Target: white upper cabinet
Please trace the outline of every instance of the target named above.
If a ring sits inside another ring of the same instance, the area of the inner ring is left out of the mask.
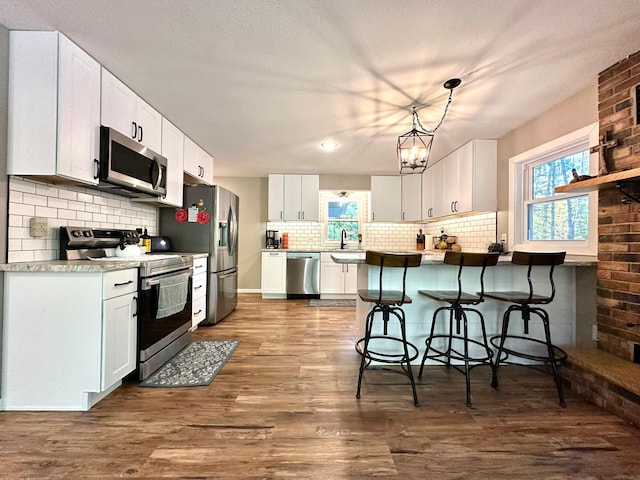
[[[185,136],[184,145],[184,172],[185,176],[184,181],[188,184],[200,184],[213,185],[214,181],[213,168],[214,161],[213,157],[188,137]]]
[[[167,160],[167,194],[158,200],[162,203],[171,206],[182,207],[183,195],[183,176],[184,154],[184,141],[185,137],[182,132],[165,118],[162,118],[162,149],[161,153]]]
[[[97,163],[99,156],[100,98],[100,65],[63,35],[57,32],[11,31],[10,36],[10,62],[8,104],[8,174],[29,176],[56,177],[57,181],[64,179],[72,183],[97,184]]]
[[[319,217],[319,175],[269,174],[269,201],[268,212],[270,221],[318,221]]]
[[[422,221],[422,180],[421,175],[412,174],[408,175],[402,176],[402,209],[401,220],[406,221]]]
[[[402,204],[402,181],[400,176],[371,176],[371,220],[377,222],[393,222],[401,220]]]
[[[422,185],[422,214],[423,219],[427,219],[434,218],[437,214],[435,210],[435,197],[434,193],[435,183],[434,181],[435,177],[435,164],[429,168],[421,175]]]
[[[110,127],[135,140],[157,153],[161,151],[162,145],[161,141],[162,135],[162,115],[154,109],[106,69],[102,68],[102,88],[101,111],[101,121],[103,125]]]
[[[418,221],[422,220],[422,180],[421,175],[392,176],[375,176],[371,177],[371,195],[372,221],[381,222],[414,221]]]
[[[424,172],[423,186],[432,186],[432,194],[424,193],[423,207],[425,211],[425,218],[435,218],[443,216],[463,214],[472,212],[495,211],[497,207],[497,144],[495,140],[472,140],[441,160]]]
[[[284,174],[268,174],[268,221],[284,221]]]

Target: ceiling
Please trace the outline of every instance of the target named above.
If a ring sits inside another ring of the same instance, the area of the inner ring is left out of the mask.
[[[640,49],[640,2],[634,0],[119,0],[0,0],[0,23],[11,29],[59,30],[64,33],[214,156],[215,176],[264,176],[269,173],[391,174],[396,172],[395,148],[397,136],[411,130],[411,108],[416,105],[423,127],[434,128],[443,112],[448,92],[441,85],[452,76],[462,78],[446,118],[436,135],[431,160],[436,161],[472,138],[498,138],[585,87],[604,69]],[[335,140],[340,148],[329,154],[319,148],[321,141]]]

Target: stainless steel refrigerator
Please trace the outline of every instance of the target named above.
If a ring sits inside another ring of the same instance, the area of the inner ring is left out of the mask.
[[[238,217],[239,199],[237,195],[219,186],[184,186],[183,209],[160,209],[159,228],[160,235],[170,237],[174,251],[186,253],[209,253],[208,272],[207,318],[200,324],[215,324],[227,316],[236,308],[237,302],[238,225]]]

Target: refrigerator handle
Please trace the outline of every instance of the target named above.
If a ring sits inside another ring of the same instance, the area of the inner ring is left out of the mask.
[[[235,212],[234,212],[232,207],[230,205],[228,215],[228,223],[229,227],[228,232],[229,237],[228,240],[228,247],[230,255],[234,255],[237,245],[237,220],[235,216]]]

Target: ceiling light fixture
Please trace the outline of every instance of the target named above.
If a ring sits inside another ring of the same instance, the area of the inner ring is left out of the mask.
[[[431,130],[426,129],[421,125],[415,105],[413,108],[412,119],[412,130],[398,137],[397,148],[397,154],[399,170],[399,174],[412,174],[417,173],[422,174],[427,167],[435,131],[442,125],[452,99],[453,90],[461,84],[461,79],[457,78],[453,78],[445,82],[443,86],[450,91],[444,111],[440,120],[436,127]]]
[[[338,144],[336,142],[328,141],[326,142],[322,142],[321,144],[321,148],[326,151],[329,152],[333,151],[334,150],[338,147]]]

